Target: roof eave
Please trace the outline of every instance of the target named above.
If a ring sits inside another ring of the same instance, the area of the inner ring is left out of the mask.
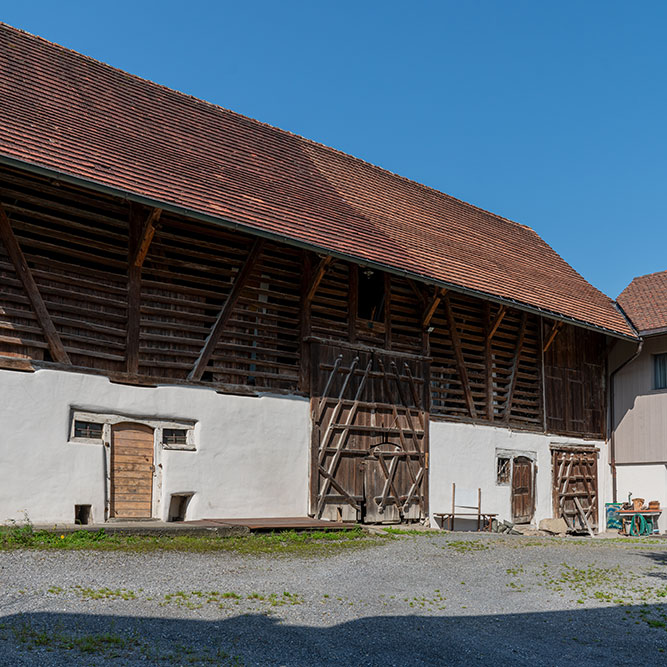
[[[0,164],[25,170],[39,175],[58,178],[59,180],[138,203],[208,223],[213,224],[315,252],[328,255],[364,266],[420,281],[424,283],[448,289],[452,291],[508,306],[605,334],[615,338],[636,341],[639,335],[627,334],[512,299],[501,297],[453,283],[435,279],[424,275],[343,253],[287,236],[255,228],[221,216],[216,216],[166,202],[68,173],[60,170],[6,155],[0,155]],[[623,311],[619,308],[632,330],[636,331]]]

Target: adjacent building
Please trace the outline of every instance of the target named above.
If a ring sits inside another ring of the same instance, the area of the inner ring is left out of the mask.
[[[662,507],[667,507],[667,271],[636,277],[618,298],[618,302],[637,329],[642,339],[641,348],[634,347],[630,356],[626,350],[623,364],[613,376],[613,429],[612,449],[615,466],[615,495],[618,502],[627,500],[629,494],[649,500],[660,500]],[[666,517],[661,517],[660,528],[664,531],[667,527]],[[626,346],[620,344],[619,350]]]

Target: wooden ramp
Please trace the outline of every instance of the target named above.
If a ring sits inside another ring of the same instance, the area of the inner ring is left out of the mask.
[[[228,519],[224,518],[204,519],[194,521],[182,522],[186,525],[213,526],[242,526],[254,531],[289,530],[350,530],[356,527],[356,523],[346,523],[314,519],[310,517],[273,517],[269,518],[244,518]]]

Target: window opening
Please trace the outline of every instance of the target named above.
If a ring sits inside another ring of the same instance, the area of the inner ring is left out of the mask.
[[[79,438],[95,439],[100,440],[102,439],[103,431],[103,424],[101,423],[82,421],[76,420],[74,427],[74,437]]]
[[[510,480],[511,466],[511,459],[508,457],[497,457],[497,484],[509,484]]]
[[[384,322],[385,283],[383,274],[370,270],[364,270],[359,273],[358,284],[358,307],[357,311],[358,318],[376,322]]]
[[[162,443],[166,445],[183,445],[187,444],[187,430],[185,429],[164,428],[162,431]]]
[[[667,389],[667,353],[660,354],[654,355],[654,389]]]
[[[75,505],[75,518],[74,523],[77,525],[89,525],[91,522],[91,505]]]

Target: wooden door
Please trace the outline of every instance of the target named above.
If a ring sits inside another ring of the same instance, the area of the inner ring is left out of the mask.
[[[564,518],[570,528],[580,530],[586,530],[586,522],[596,531],[598,523],[597,450],[589,449],[587,450],[557,450],[553,452],[553,494],[554,516]],[[587,520],[585,522],[581,515],[582,511]]]
[[[529,458],[521,456],[515,458],[513,462],[512,487],[512,494],[511,498],[512,508],[512,515],[514,523],[530,523],[533,517],[534,509],[534,486],[533,463]]]
[[[387,353],[347,349],[316,343],[311,360],[312,424],[311,514],[322,518],[361,521],[372,523],[422,519],[427,515],[427,488],[428,414],[424,408],[425,383],[421,360],[401,357]]]
[[[154,469],[154,433],[152,428],[141,424],[129,423],[113,424],[111,431],[111,456],[110,517],[119,518],[152,518],[152,493]]]

